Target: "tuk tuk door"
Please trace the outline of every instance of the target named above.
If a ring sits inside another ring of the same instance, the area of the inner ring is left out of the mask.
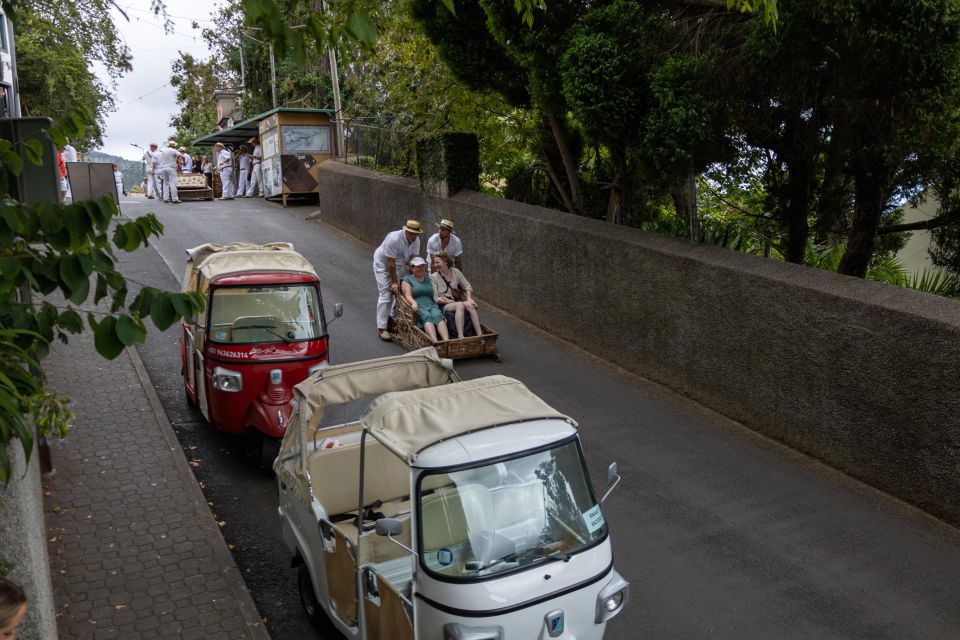
[[[185,325],[184,336],[187,364],[186,368],[188,384],[195,392],[200,410],[206,419],[210,420],[204,372],[204,364],[203,351],[204,341],[204,329],[191,321]]]

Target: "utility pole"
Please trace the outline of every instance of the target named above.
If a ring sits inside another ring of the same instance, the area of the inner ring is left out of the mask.
[[[331,47],[328,51],[329,55],[334,104],[336,129],[336,141],[337,157],[346,157],[344,133],[340,95],[338,68],[335,47]]]
[[[277,107],[276,80],[276,72],[274,52],[272,43],[268,43],[269,51],[271,74],[271,82],[272,104],[275,110]]]

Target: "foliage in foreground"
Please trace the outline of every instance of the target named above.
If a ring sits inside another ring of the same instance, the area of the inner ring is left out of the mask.
[[[10,465],[8,445],[12,439],[19,439],[28,455],[32,451],[34,423],[42,436],[64,432],[71,416],[63,400],[43,390],[45,379],[42,362],[54,337],[66,343],[68,335],[83,332],[85,322],[93,332],[96,352],[109,359],[117,357],[125,347],[144,342],[147,334],[145,321],[148,317],[160,330],[168,328],[180,317],[192,315],[203,308],[203,300],[195,294],[170,293],[146,286],[129,302],[127,281],[117,270],[117,252],[132,252],[149,244],[149,238],[161,235],[163,226],[152,213],[131,220],[121,217],[113,197],[70,204],[48,203],[24,204],[11,197],[12,178],[22,173],[22,152],[30,163],[41,164],[42,138],[62,147],[67,136],[80,137],[92,117],[85,111],[66,116],[59,127],[52,128],[29,140],[0,140],[0,352],[0,482],[9,481]],[[108,304],[106,311],[95,307],[102,301]],[[62,304],[50,301],[62,297]]]

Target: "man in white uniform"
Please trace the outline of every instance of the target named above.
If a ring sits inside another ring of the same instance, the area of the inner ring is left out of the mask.
[[[145,177],[146,185],[145,189],[146,197],[150,199],[161,196],[156,174],[158,167],[159,153],[157,143],[151,143],[148,150],[144,152],[143,159],[145,170]]]
[[[247,197],[253,197],[260,194],[260,190],[259,186],[261,182],[261,178],[262,148],[256,138],[251,138],[248,142],[253,145],[253,151],[250,157],[252,170],[248,187],[244,196]]]
[[[162,197],[166,202],[175,203],[180,203],[176,186],[176,176],[177,160],[180,154],[175,140],[170,140],[167,147],[160,153],[159,167],[160,173],[163,180]]]
[[[220,176],[222,188],[222,195],[221,200],[230,200],[234,199],[233,185],[232,154],[226,149],[222,143],[215,143],[215,163]]]
[[[248,175],[250,167],[250,158],[246,145],[241,144],[237,156],[238,169],[237,188],[236,193],[237,197],[246,197],[246,191],[248,187]]]
[[[64,163],[74,163],[78,162],[78,155],[76,150],[70,143],[68,138],[64,147],[61,153]],[[72,198],[72,191],[69,182],[69,173],[68,171],[67,186],[67,191],[64,198]]]
[[[455,268],[462,270],[462,263],[461,258],[463,250],[461,241],[458,236],[453,234],[454,225],[452,221],[448,219],[443,219],[435,225],[439,231],[428,239],[426,246],[428,269],[432,274],[433,256],[441,252],[445,253],[453,259]]]
[[[191,156],[187,153],[186,148],[181,146],[179,150],[182,155],[184,161],[182,167],[181,172],[186,173],[193,173],[193,162]]]
[[[420,223],[415,220],[408,220],[401,229],[388,233],[373,255],[373,268],[379,292],[377,307],[377,320],[378,336],[385,341],[391,341],[391,336],[387,329],[388,320],[393,311],[394,298],[398,293],[400,280],[406,273],[406,266],[412,258],[420,254],[420,235],[422,231]]]

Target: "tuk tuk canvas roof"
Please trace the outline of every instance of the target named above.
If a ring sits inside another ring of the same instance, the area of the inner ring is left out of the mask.
[[[301,471],[305,473],[306,459],[309,455],[309,439],[318,427],[325,411],[329,408],[363,397],[377,396],[390,392],[448,385],[459,381],[451,360],[438,358],[434,348],[430,347],[401,355],[331,366],[323,369],[294,387],[294,394],[297,399],[297,410],[284,437],[279,458],[299,449],[301,457]]]
[[[493,426],[536,419],[555,418],[575,424],[572,419],[556,411],[518,381],[501,374],[458,383],[413,391],[388,393],[375,400],[368,408],[361,420],[362,426],[389,449],[409,463],[415,462],[417,453],[431,445],[458,435]]]
[[[205,244],[187,250],[188,258],[183,285],[183,291],[195,291],[202,286],[203,290],[211,280],[226,275],[255,272],[273,272],[304,273],[317,277],[316,271],[309,261],[293,249],[291,244],[285,242],[269,243],[261,245],[239,242],[224,245],[214,244]]]

